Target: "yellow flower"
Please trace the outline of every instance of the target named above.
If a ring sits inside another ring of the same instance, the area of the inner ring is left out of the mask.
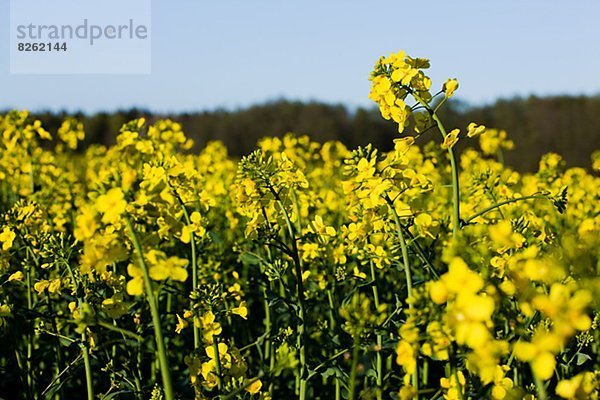
[[[496,249],[500,254],[511,248],[520,248],[525,241],[524,237],[520,234],[514,231],[510,222],[505,220],[489,227],[489,234],[490,238],[494,244]]]
[[[222,367],[228,368],[231,364],[231,356],[228,352],[228,348],[227,344],[220,342],[217,346],[218,356]],[[205,351],[208,357],[212,360],[216,360],[215,346],[211,345],[206,347],[205,346]]]
[[[190,224],[183,227],[181,233],[180,240],[184,243],[190,243],[192,237],[192,233],[198,237],[202,237],[206,232],[205,228],[201,225],[202,219],[201,214],[195,210],[190,216]]]
[[[404,154],[408,152],[413,145],[415,141],[414,137],[410,137],[398,138],[397,138],[393,140],[394,144],[394,150],[400,154]],[[415,116],[418,115],[422,115],[420,114],[415,114]]]
[[[479,137],[479,141],[480,147],[483,153],[487,155],[492,155],[496,154],[498,150],[503,149],[509,150],[514,147],[514,143],[510,140],[508,140],[506,131],[494,129],[486,129]]]
[[[324,240],[325,240],[329,239],[326,237],[334,237],[336,234],[336,230],[331,226],[327,226],[325,225],[321,216],[317,215],[313,221],[312,224],[313,228],[314,226],[315,233],[319,234]]]
[[[9,305],[3,304],[4,305],[0,305],[0,317],[6,317],[11,315],[11,309]]]
[[[8,317],[12,316],[11,308],[9,305],[5,304],[1,304],[0,307],[0,328],[4,326],[5,322],[5,318]]]
[[[367,277],[366,273],[362,272],[355,266],[353,272],[353,276],[355,277],[363,280],[367,278]]]
[[[530,364],[533,372],[539,379],[545,380],[549,380],[553,375],[556,362],[555,357],[552,353],[548,352],[543,352],[534,357]]]
[[[90,208],[84,208],[81,214],[78,215],[76,219],[76,227],[74,231],[74,235],[76,239],[82,241],[87,239],[92,238],[98,227],[96,220],[96,213]]]
[[[55,279],[51,280],[48,287],[48,291],[51,293],[58,293],[60,290],[61,284],[61,280],[59,279]]]
[[[213,344],[213,336],[221,334],[222,330],[221,324],[215,321],[215,316],[212,311],[209,311],[201,317],[202,331],[203,337],[205,341],[209,344]]]
[[[48,280],[43,280],[36,282],[34,285],[34,291],[35,289],[39,296],[40,295],[49,287],[50,283]]]
[[[238,315],[244,319],[247,319],[248,311],[248,310],[246,306],[246,302],[244,301],[242,301],[239,306],[231,309],[231,312],[234,314]]]
[[[407,374],[411,374],[415,371],[416,367],[416,352],[412,344],[406,340],[401,340],[398,344],[396,349],[396,353],[397,357],[396,360],[397,364],[402,366],[405,370]]]
[[[19,271],[17,271],[9,276],[8,281],[8,282],[17,281],[23,281],[24,277],[24,276],[23,272]]]
[[[477,136],[483,133],[486,129],[487,128],[483,125],[478,125],[472,122],[468,125],[467,130],[467,136],[470,138]]]
[[[50,280],[41,280],[37,282],[34,284],[34,288],[38,293],[40,296],[47,288],[49,293],[58,293],[60,290],[61,284],[61,280],[59,279],[54,279]]]
[[[253,394],[259,393],[262,387],[262,383],[260,379],[255,379],[245,387],[245,390],[250,393]]]
[[[392,80],[395,82],[399,82],[403,85],[409,85],[412,79],[417,75],[419,71],[417,69],[411,68],[408,64],[404,64],[403,68],[396,69],[391,75]]]
[[[465,377],[461,370],[456,372],[456,373],[451,375],[450,378],[440,378],[440,384],[441,388],[445,389],[446,392],[444,396],[444,400],[457,400],[463,398],[464,396],[466,381]]]
[[[494,385],[491,392],[493,400],[500,400],[505,399],[509,391],[513,388],[514,384],[510,378],[505,377],[505,373],[510,368],[507,366],[496,366],[494,369],[494,376],[493,381]]]
[[[449,360],[449,349],[451,344],[450,337],[447,331],[447,327],[442,325],[439,321],[432,321],[427,326],[426,332],[428,336],[428,340],[421,348],[421,353],[436,360]]]
[[[188,326],[189,325],[187,321],[179,316],[179,314],[176,314],[176,315],[178,322],[176,326],[175,332],[178,334],[180,334],[182,330]]]
[[[480,295],[476,295],[468,293],[461,294],[457,297],[456,306],[464,310],[465,316],[467,318],[474,321],[483,322],[488,321],[492,316],[494,309],[494,301],[490,296]]]
[[[448,272],[441,277],[442,282],[445,284],[448,291],[454,294],[462,292],[476,293],[483,288],[484,283],[482,277],[478,274],[470,269],[464,261],[460,257],[456,257],[450,262]]]
[[[520,360],[525,361],[529,361],[533,359],[537,353],[537,350],[534,344],[528,342],[522,341],[518,341],[514,346],[513,350],[516,357]]]
[[[77,149],[77,142],[83,140],[85,136],[84,125],[73,118],[68,118],[63,122],[58,130],[58,137],[64,142],[65,142],[70,149]]]
[[[302,272],[301,278],[303,282],[306,282],[311,275],[312,274],[310,270],[307,270]]]
[[[302,256],[302,258],[307,261],[315,258],[318,257],[319,253],[319,248],[318,244],[314,243],[306,243],[301,246]]]
[[[432,232],[438,225],[437,221],[433,220],[432,216],[426,213],[421,213],[416,216],[414,221],[416,226],[418,230],[422,235],[427,236],[433,239],[436,237]]]
[[[14,239],[16,238],[16,234],[7,226],[5,226],[0,234],[0,242],[2,242],[2,250],[6,251],[10,249],[12,247]]]
[[[188,260],[176,257],[171,257],[167,258],[164,252],[153,249],[145,253],[148,263],[148,272],[151,279],[158,281],[166,280],[170,278],[177,281],[183,282],[188,278],[188,273],[185,267],[188,265]]]
[[[411,400],[417,398],[418,394],[418,392],[415,387],[409,384],[407,385],[403,385],[400,390],[399,393],[400,400]]]
[[[440,281],[433,281],[428,284],[429,293],[431,298],[434,303],[438,304],[442,304],[446,302],[448,298],[448,291],[444,283]]]
[[[597,384],[595,381],[595,374],[592,372],[583,372],[570,379],[561,380],[556,387],[556,394],[563,398],[581,400],[590,399],[592,394],[596,388]]]
[[[127,204],[122,191],[120,188],[112,188],[105,194],[99,196],[96,201],[96,207],[99,212],[103,214],[102,222],[108,224],[117,222],[122,213],[125,211]]]
[[[407,124],[410,113],[410,109],[406,106],[404,99],[405,95],[399,92],[396,86],[400,85],[407,86],[411,85],[416,92],[426,91],[430,85],[430,81],[418,68],[414,68],[409,62],[409,60],[402,52],[395,55],[380,59],[371,78],[372,84],[369,98],[378,104],[382,117],[386,119],[391,119],[398,123],[398,132],[402,132]],[[386,68],[391,70],[391,80],[385,75],[378,71],[380,67]]]
[[[458,88],[459,86],[457,79],[447,79],[445,83],[443,84],[442,89],[444,91],[445,95],[446,98],[450,98]]]
[[[441,146],[444,149],[452,148],[458,141],[458,139],[460,131],[459,129],[454,129],[446,135],[443,142]]]
[[[126,289],[128,294],[135,296],[142,295],[144,291],[144,284],[143,273],[142,269],[130,263],[127,268],[127,272],[133,279],[127,282]]]

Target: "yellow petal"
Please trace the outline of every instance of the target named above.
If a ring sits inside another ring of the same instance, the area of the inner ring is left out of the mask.
[[[550,379],[553,375],[556,362],[553,354],[548,352],[543,352],[534,358],[531,363],[531,367],[534,374],[542,380],[546,380]]]
[[[262,387],[262,383],[260,379],[257,379],[247,386],[246,386],[245,390],[250,393],[253,394],[255,394],[259,392]]]
[[[38,293],[40,295],[44,292],[47,287],[48,289],[49,283],[50,285],[49,281],[45,280],[41,280],[43,281],[36,282],[34,285],[34,288]]]
[[[132,296],[141,295],[143,294],[143,279],[138,277],[139,278],[134,278],[129,281],[126,286],[127,293]]]
[[[244,319],[247,319],[248,312],[245,301],[244,301],[240,303],[240,306],[232,309],[232,313],[238,315]]]
[[[176,267],[171,270],[171,278],[176,281],[182,282],[186,281],[187,277],[188,277],[188,273],[186,269],[181,267]]]
[[[24,276],[23,272],[19,271],[17,271],[9,276],[8,281],[8,282],[17,281],[23,281],[24,277]]]
[[[515,355],[519,360],[524,361],[531,361],[535,357],[538,352],[536,346],[529,342],[519,341],[514,346],[513,350]]]
[[[154,266],[149,269],[149,276],[154,280],[159,281],[166,280],[170,275],[170,271],[169,269],[165,267],[163,263],[160,264],[155,266]]]
[[[189,226],[184,226],[182,229],[180,239],[182,242],[187,244],[190,243],[191,239],[192,228]]]

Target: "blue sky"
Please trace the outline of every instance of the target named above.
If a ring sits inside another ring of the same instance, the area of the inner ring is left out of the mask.
[[[369,72],[378,57],[404,48],[411,55],[430,58],[432,62],[431,76],[436,87],[449,77],[457,77],[461,85],[457,97],[474,104],[488,103],[499,97],[558,94],[600,94],[600,54],[598,42],[600,38],[600,1],[505,0],[501,1],[402,1],[306,0],[302,1],[248,0],[152,0],[152,73],[148,75],[10,75],[9,70],[8,0],[1,0],[0,5],[0,109],[13,108],[96,111],[138,106],[161,112],[174,112],[213,109],[218,107],[235,108],[278,98],[339,102],[352,106],[368,106]]]

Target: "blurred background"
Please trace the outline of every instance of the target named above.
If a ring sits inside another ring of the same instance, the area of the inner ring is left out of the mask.
[[[310,0],[292,2],[227,0],[219,2],[180,0],[170,2],[154,0],[152,4],[152,73],[145,75],[10,75],[8,57],[0,57],[0,110],[29,109],[42,120],[50,131],[55,131],[65,114],[75,115],[86,123],[87,143],[112,143],[122,123],[142,115],[152,120],[167,117],[181,122],[200,147],[210,140],[223,140],[235,157],[250,152],[260,137],[296,132],[320,141],[337,139],[352,147],[371,143],[388,150],[397,134],[393,123],[383,120],[368,99],[369,73],[378,57],[403,49],[411,55],[432,59],[433,92],[449,77],[459,79],[460,88],[443,112],[447,127],[465,129],[470,121],[506,130],[516,144],[516,151],[506,155],[507,163],[520,170],[534,170],[542,153],[553,151],[561,153],[570,165],[588,166],[590,153],[600,147],[600,53],[598,49],[600,4],[597,0],[564,2],[533,0],[427,2]],[[9,16],[8,0],[0,3],[0,15]],[[8,39],[0,41],[0,53],[8,55]],[[8,23],[0,24],[0,36],[8,38]]]

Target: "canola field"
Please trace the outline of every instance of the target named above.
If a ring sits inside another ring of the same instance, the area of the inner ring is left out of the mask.
[[[473,123],[466,127],[446,127],[437,113],[459,88],[456,78],[434,85],[426,74],[430,61],[398,52],[378,60],[371,75],[371,98],[398,129],[392,152],[382,152],[370,145],[351,150],[338,142],[321,143],[294,134],[259,141],[256,151],[236,161],[223,145],[214,141],[195,154],[180,124],[166,119],[149,125],[143,118],[124,124],[111,147],[94,145],[81,152],[76,149],[85,136],[83,124],[69,117],[56,132],[48,132],[24,110],[0,115],[0,397],[8,399],[328,399],[598,399],[600,388],[600,153],[595,153],[588,168],[569,168],[557,153],[543,156],[535,173],[518,173],[501,162],[506,151],[526,152],[502,130]]]

